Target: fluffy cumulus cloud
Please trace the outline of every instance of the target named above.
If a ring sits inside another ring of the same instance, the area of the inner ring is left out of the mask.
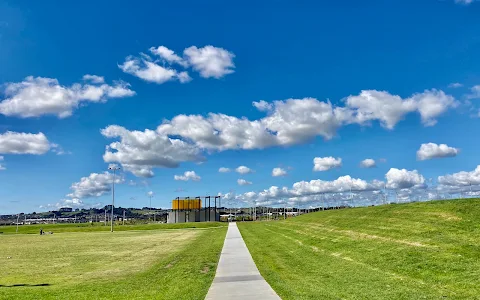
[[[221,173],[227,173],[232,171],[230,169],[225,167],[220,167],[218,171]]]
[[[374,168],[376,167],[376,163],[374,159],[367,158],[369,159],[364,159],[364,160],[360,162],[360,166],[363,168]]]
[[[197,162],[203,160],[198,148],[190,144],[179,139],[174,139],[164,135],[160,135],[156,132],[151,130],[139,131],[130,131],[120,126],[110,126],[100,131],[104,136],[110,138],[119,138],[121,141],[114,142],[106,147],[106,151],[103,157],[104,161],[110,163],[120,163],[125,171],[129,171],[139,177],[152,177],[154,174],[152,169],[156,167],[177,168],[180,162],[190,161]]]
[[[427,144],[422,144],[416,154],[418,160],[427,160],[435,158],[455,157],[459,152],[459,149],[452,147],[449,146],[445,144],[440,144],[440,145],[433,143],[425,143]]]
[[[274,177],[278,177],[287,175],[287,171],[285,169],[279,168],[274,168],[272,171],[272,176]]]
[[[439,185],[451,187],[465,187],[475,185],[480,185],[480,164],[475,170],[471,171],[462,171],[457,173],[440,176],[438,177],[438,181]]]
[[[235,171],[240,174],[248,174],[253,172],[253,170],[248,167],[244,166],[240,166],[236,168]]]
[[[112,85],[102,83],[103,77],[91,75],[85,75],[88,83],[77,83],[70,86],[65,86],[60,84],[57,79],[28,76],[23,82],[5,84],[4,93],[6,97],[0,103],[0,114],[8,116],[15,116],[23,118],[34,117],[45,115],[54,115],[60,118],[68,117],[72,115],[73,111],[81,105],[92,102],[96,103],[105,102],[109,99],[116,98],[120,98],[133,96],[136,93],[130,89],[128,84],[120,81],[116,82]]]
[[[44,154],[50,150],[51,144],[48,140],[46,136],[41,132],[36,134],[32,133],[21,133],[8,131],[0,135],[0,154],[28,154],[39,155]]]
[[[0,156],[0,171],[2,170],[6,170],[6,168],[3,164],[4,158],[3,156]]]
[[[326,171],[334,168],[338,168],[341,167],[342,163],[342,159],[341,158],[327,157],[315,157],[313,161],[314,165],[313,170],[316,171]]]
[[[350,96],[345,99],[347,107],[354,110],[350,121],[354,123],[361,123],[377,120],[386,128],[391,129],[409,113],[416,112],[420,114],[422,121],[425,126],[431,126],[436,124],[437,118],[449,109],[458,106],[458,102],[451,96],[446,94],[442,91],[434,90],[427,90],[422,93],[415,94],[408,98],[404,99],[397,95],[393,95],[385,91],[367,90],[363,91],[357,96]]]
[[[198,48],[194,46],[185,49],[184,54],[186,59],[193,69],[199,72],[202,77],[207,78],[212,77],[217,79],[234,72],[233,69],[235,66],[233,62],[234,54],[224,49],[211,46],[206,46],[202,48]]]
[[[238,179],[237,181],[238,185],[244,186],[246,185],[250,185],[253,183],[244,179]]]
[[[290,99],[268,103],[264,101],[254,102],[255,107],[266,114],[263,118],[253,120],[217,113],[210,113],[206,116],[200,115],[177,115],[170,120],[166,120],[153,131],[148,129],[144,132],[130,131],[122,127],[114,125],[108,127],[122,132],[122,136],[149,136],[149,138],[141,143],[126,155],[125,151],[130,149],[127,138],[110,145],[120,149],[117,155],[106,155],[111,162],[115,161],[127,165],[138,174],[153,176],[152,167],[165,166],[163,162],[150,163],[142,159],[145,155],[153,155],[150,150],[155,147],[160,158],[164,158],[165,149],[159,148],[157,144],[171,143],[182,150],[169,152],[168,166],[173,167],[184,161],[197,161],[201,152],[211,153],[215,151],[263,149],[278,146],[288,146],[308,142],[319,136],[327,140],[333,138],[340,127],[352,124],[363,126],[369,125],[371,121],[378,121],[386,128],[393,128],[406,114],[415,112],[419,114],[424,125],[429,126],[434,125],[440,115],[457,105],[455,99],[441,91],[431,90],[411,96],[406,99],[385,92],[373,91],[363,91],[357,96],[350,96],[343,100],[344,106],[337,106],[312,98]],[[175,62],[175,57],[169,60]]]
[[[111,191],[113,179],[114,178],[113,173],[105,172],[103,173],[92,173],[86,177],[82,177],[79,182],[73,183],[70,188],[73,192],[67,195],[67,196],[73,199],[81,199],[86,198],[99,197]],[[123,176],[116,175],[115,178],[115,183],[118,184],[125,182]]]
[[[160,84],[164,83],[168,81],[177,80],[183,83],[191,81],[192,79],[187,71],[182,71],[177,68],[178,65],[184,69],[191,68],[199,73],[201,77],[207,78],[212,77],[217,79],[234,72],[235,66],[233,62],[234,54],[224,49],[209,45],[202,48],[198,48],[194,46],[184,49],[182,57],[178,55],[172,50],[164,46],[152,47],[149,50],[151,55],[141,53],[139,57],[132,56],[128,56],[123,64],[119,64],[119,68],[124,72],[133,75],[143,80]]]
[[[188,180],[196,181],[200,181],[201,179],[201,177],[196,174],[195,171],[187,171],[182,175],[174,175],[174,179],[178,181],[190,181]]]
[[[316,180],[295,182],[291,188],[273,186],[260,192],[249,192],[242,194],[235,195],[234,193],[228,193],[220,196],[224,199],[231,201],[250,202],[254,201],[260,204],[267,204],[272,205],[276,204],[314,202],[326,197],[335,197],[338,199],[349,199],[351,196],[350,192],[355,193],[363,193],[372,194],[381,190],[384,186],[384,182],[376,180],[368,182],[361,179],[356,179],[349,176],[343,176],[331,181]]]
[[[390,189],[400,189],[421,188],[425,188],[425,178],[416,170],[411,171],[404,169],[400,169],[392,168],[386,173],[385,177],[387,181],[385,186]]]

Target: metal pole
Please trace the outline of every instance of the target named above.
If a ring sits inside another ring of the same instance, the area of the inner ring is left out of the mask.
[[[123,210],[123,217],[122,222],[123,220],[123,225],[125,225],[125,210]]]
[[[17,233],[18,233],[18,229],[20,228],[18,228],[20,215],[19,213],[17,216],[16,232]]]
[[[113,167],[109,167],[109,169],[113,171],[112,191],[112,198],[111,215],[111,221],[110,219],[111,225],[111,232],[115,231],[113,229],[114,210],[115,189],[115,180],[116,170],[117,170],[121,169],[113,165]]]
[[[114,210],[114,206],[115,188],[115,174],[116,170],[114,167],[113,172],[112,190],[112,199],[111,216],[111,232],[113,232],[113,224]]]

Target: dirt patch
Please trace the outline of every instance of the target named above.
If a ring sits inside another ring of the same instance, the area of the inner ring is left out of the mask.
[[[207,266],[203,266],[205,267],[200,271],[200,273],[205,274],[207,274],[210,270],[211,269]]]
[[[164,267],[166,269],[172,268],[175,264],[177,261],[173,261],[171,262]]]

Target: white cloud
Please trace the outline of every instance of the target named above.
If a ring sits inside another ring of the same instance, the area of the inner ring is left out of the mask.
[[[349,176],[342,176],[337,179],[332,181],[314,180],[297,182],[293,184],[292,188],[272,186],[269,188],[257,193],[252,191],[242,194],[236,195],[233,193],[221,194],[222,198],[226,200],[233,201],[250,202],[254,201],[260,204],[267,204],[271,205],[278,204],[306,202],[318,201],[327,194],[331,197],[345,200],[351,197],[350,192],[355,193],[371,193],[379,191],[383,188],[384,182],[376,180],[369,182],[359,179],[352,178]]]
[[[480,97],[480,85],[475,85],[477,86],[473,86],[470,90],[471,90],[471,93],[468,95],[467,96],[468,99],[479,99]]]
[[[160,57],[169,63],[175,63],[179,64],[184,67],[188,67],[188,62],[183,59],[174,53],[174,51],[167,48],[168,47],[162,46],[156,47],[158,48],[152,47],[150,48],[150,52]]]
[[[71,187],[72,193],[68,194],[67,196],[73,199],[77,198],[79,199],[95,197],[99,197],[111,191],[113,179],[113,173],[106,172],[102,173],[92,173],[87,177],[82,177],[79,182],[73,183]],[[115,177],[115,183],[118,184],[125,182],[123,176],[117,174]]]
[[[54,204],[41,205],[40,208],[43,209],[59,209],[65,207],[69,207],[74,209],[79,208],[79,209],[92,207],[96,208],[100,208],[103,207],[103,203],[95,203],[91,204],[83,202],[81,199],[75,198],[71,198],[73,199],[64,199]]]
[[[314,165],[313,171],[326,171],[334,168],[338,168],[341,167],[342,163],[342,159],[341,158],[327,157],[315,157],[313,161]]]
[[[448,108],[454,107],[456,103],[453,97],[445,95],[442,91],[431,90],[420,94],[416,94],[407,99],[384,92],[372,91],[364,91],[358,96],[350,96],[345,101],[345,106],[334,107],[330,102],[323,102],[313,98],[291,99],[269,103],[263,102],[255,102],[254,106],[267,114],[263,118],[253,120],[217,113],[210,113],[206,116],[198,115],[177,115],[170,120],[166,120],[154,131],[146,129],[144,133],[137,131],[129,131],[122,127],[115,125],[108,127],[121,129],[125,136],[132,136],[149,135],[148,139],[141,142],[122,163],[119,155],[110,155],[108,160],[130,165],[130,169],[140,169],[135,172],[141,176],[153,176],[152,168],[159,166],[165,166],[165,163],[148,163],[135,157],[144,157],[143,151],[137,151],[140,146],[146,151],[153,147],[158,148],[154,155],[162,157],[165,150],[156,144],[172,143],[181,148],[180,155],[171,150],[167,152],[175,163],[167,163],[168,167],[176,167],[179,163],[187,161],[204,161],[199,159],[200,153],[241,149],[246,150],[267,148],[277,146],[288,146],[308,142],[319,136],[328,139],[333,138],[340,127],[352,124],[357,124],[361,126],[369,125],[369,121],[378,120],[387,128],[393,128],[407,113],[417,112],[422,116],[422,121],[425,126],[432,125],[436,122],[436,118]],[[112,143],[113,147],[126,147],[123,142]],[[155,154],[160,150],[160,155]]]
[[[436,124],[436,119],[450,108],[455,108],[458,104],[452,96],[446,94],[442,91],[433,89],[412,95],[411,98],[403,99],[399,96],[390,94],[384,91],[368,90],[363,91],[357,96],[348,96],[345,101],[348,108],[353,110],[350,122],[362,124],[374,120],[379,120],[382,126],[392,130],[396,124],[405,117],[405,115],[412,112],[416,112],[420,113],[422,121],[425,126],[431,126]]]
[[[185,58],[194,69],[199,72],[202,77],[207,78],[212,77],[217,79],[234,72],[235,66],[233,62],[234,54],[222,48],[219,48],[209,45],[202,48],[198,48],[194,46],[185,49],[184,54]]]
[[[458,107],[458,103],[452,96],[446,95],[443,91],[431,90],[423,93],[415,94],[412,98],[417,104],[417,109],[421,116],[422,121],[425,126],[434,126],[437,122],[436,118],[446,112],[450,108]]]
[[[418,160],[427,160],[435,158],[439,158],[452,157],[456,156],[459,152],[460,150],[456,148],[451,147],[445,144],[440,144],[440,145],[433,143],[427,143],[421,145],[419,150],[418,150],[416,155]]]
[[[245,174],[252,173],[253,171],[253,170],[245,166],[240,166],[236,168],[235,171],[240,174]]]
[[[399,189],[420,188],[424,188],[425,178],[420,174],[419,174],[417,170],[409,171],[405,169],[401,169],[391,168],[384,177],[387,179],[386,187],[390,189]]]
[[[201,179],[201,177],[197,175],[194,171],[188,171],[184,172],[184,175],[174,175],[174,179],[180,181],[190,181],[188,180],[196,181],[200,181]]]
[[[376,167],[376,163],[374,159],[367,158],[369,159],[363,159],[365,160],[361,161],[360,166],[363,168],[372,168]]]
[[[278,177],[287,175],[287,174],[286,170],[285,170],[281,168],[274,168],[272,171],[272,176],[274,177]]]
[[[129,171],[139,177],[152,177],[154,174],[152,169],[157,167],[176,168],[180,162],[190,161],[195,162],[204,160],[199,151],[195,146],[178,139],[169,138],[164,135],[160,135],[156,132],[151,130],[139,131],[129,131],[122,126],[111,125],[101,131],[102,135],[109,138],[120,138],[120,141],[111,143],[106,149],[103,158],[105,162],[110,163],[116,162],[121,164],[124,170]]]
[[[253,183],[244,179],[239,179],[238,178],[237,183],[242,186],[249,185],[250,185]]]
[[[377,190],[381,189],[383,185],[382,181],[375,180],[370,182],[360,179],[350,178],[352,177],[348,176],[342,176],[332,181],[314,180],[297,182],[293,184],[293,188],[290,190],[290,194],[296,196],[302,196],[315,194],[328,193],[334,193],[354,191],[370,191]]]
[[[201,148],[217,150],[240,149],[260,149],[280,145],[287,146],[307,142],[319,135],[329,140],[335,135],[339,127],[349,124],[357,124],[364,125],[373,120],[379,120],[387,127],[391,129],[408,112],[418,111],[422,116],[422,120],[425,125],[433,125],[436,121],[435,117],[439,116],[449,107],[455,106],[455,102],[451,96],[447,96],[442,92],[432,91],[412,96],[410,100],[404,100],[397,96],[393,96],[385,92],[363,91],[361,95],[347,98],[345,107],[334,107],[328,102],[322,102],[312,98],[296,99],[290,99],[283,101],[275,101],[270,104],[263,102],[254,102],[254,106],[263,111],[267,112],[267,116],[257,120],[250,120],[222,114],[210,113],[207,118],[199,115],[179,115],[159,126],[157,130],[160,134],[177,135],[182,136]]]
[[[155,83],[160,84],[173,80],[182,78],[181,82],[188,82],[184,80],[186,79],[185,73],[179,77],[179,73],[176,69],[161,66],[145,57],[141,58],[131,56],[126,58],[125,62],[118,67],[124,72],[135,76],[146,81]]]
[[[273,104],[271,103],[269,103],[263,100],[256,102],[254,101],[252,104],[256,109],[260,111],[267,112],[273,109]]]
[[[232,171],[228,168],[222,167],[217,170],[221,173],[227,173]]]
[[[463,84],[456,82],[454,83],[452,83],[447,86],[450,88],[458,88],[463,87]]]
[[[0,164],[0,172],[2,170],[6,170],[5,166],[1,163]],[[4,157],[2,156],[0,156],[0,162],[3,162],[4,161]]]
[[[192,68],[200,73],[200,76],[206,78],[213,77],[217,79],[234,72],[233,70],[234,66],[233,62],[234,54],[224,49],[211,46],[200,48],[194,46],[184,49],[183,53],[183,57],[178,56],[174,51],[164,46],[152,47],[149,50],[153,55],[160,58],[159,60],[141,52],[139,57],[131,56],[126,57],[125,62],[117,66],[124,72],[133,75],[145,81],[162,84],[168,81],[177,80],[184,84],[192,80],[187,71],[181,71],[173,67],[173,65],[178,65],[184,68]]]
[[[135,92],[129,89],[129,84],[122,82],[116,82],[112,85],[104,84],[81,84],[77,83],[70,86],[66,86],[60,85],[57,79],[28,76],[24,81],[17,83],[6,83],[4,93],[8,97],[0,102],[0,114],[8,116],[17,116],[22,118],[35,117],[46,115],[54,115],[60,118],[64,118],[72,115],[73,110],[77,108],[82,104],[90,102],[105,102],[109,99],[133,96]]]
[[[82,79],[85,81],[91,81],[93,83],[100,84],[105,82],[104,78],[105,77],[101,76],[87,74],[85,75],[84,75]]]
[[[36,134],[30,133],[22,133],[7,131],[6,133],[0,134],[0,154],[28,154],[39,155],[44,154],[50,150],[51,145],[46,136],[41,132]]]
[[[476,185],[480,185],[480,164],[475,170],[467,172],[468,171],[463,171],[456,173],[438,177],[438,183],[445,186],[460,187],[465,186]]]

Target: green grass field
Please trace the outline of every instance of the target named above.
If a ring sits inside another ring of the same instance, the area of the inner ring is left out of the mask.
[[[55,234],[39,236],[37,226],[21,226],[21,232],[35,234],[0,234],[0,299],[204,299],[210,285],[213,279],[226,232],[226,224],[212,223],[191,223],[171,225],[164,224],[117,227],[115,233],[101,232],[108,229],[103,226],[85,226],[59,225],[43,226],[45,230],[52,230]],[[0,231],[10,232],[10,228],[2,228]],[[193,226],[202,228],[192,230]],[[178,230],[161,230],[182,228]]]
[[[261,273],[282,299],[480,299],[480,199],[441,201],[337,210],[313,213],[282,221],[247,223],[239,223],[239,227],[247,245]]]
[[[41,228],[45,231],[52,231],[53,233],[70,232],[87,232],[106,231],[110,231],[110,223],[105,224],[103,223],[66,223],[64,224],[45,224],[25,225],[27,226],[20,225],[18,233],[21,234],[39,234]],[[172,229],[199,228],[210,228],[228,225],[226,223],[218,222],[192,222],[190,223],[164,224],[160,223],[143,224],[133,225],[127,225],[115,224],[114,230],[117,231],[140,230]],[[16,233],[16,226],[0,226],[0,231],[4,234],[9,234]]]

